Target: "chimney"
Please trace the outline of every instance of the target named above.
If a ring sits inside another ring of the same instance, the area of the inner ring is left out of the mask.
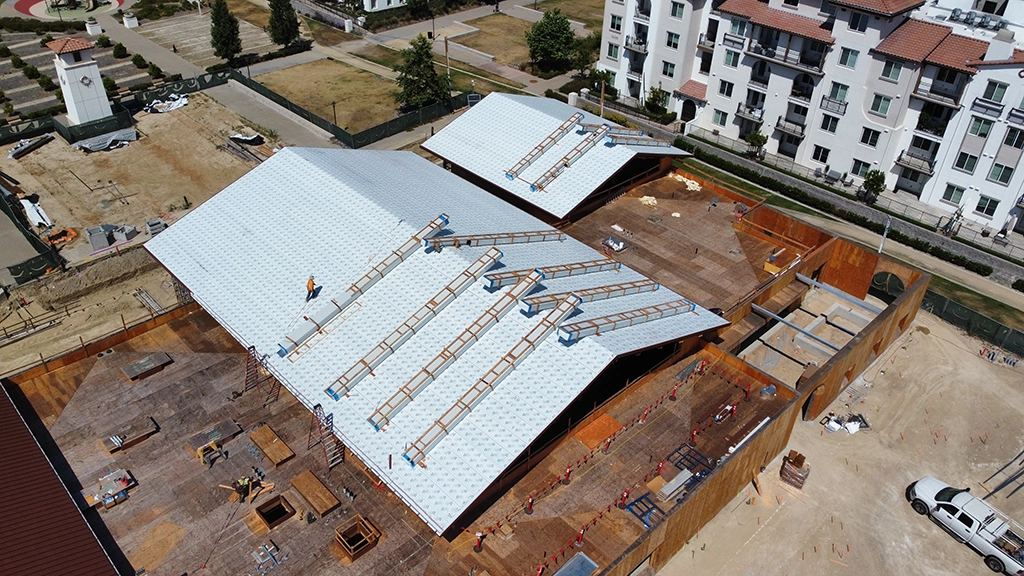
[[[998,31],[993,39],[990,43],[984,58],[985,61],[999,61],[1013,59],[1014,43],[1014,32],[1004,28]]]

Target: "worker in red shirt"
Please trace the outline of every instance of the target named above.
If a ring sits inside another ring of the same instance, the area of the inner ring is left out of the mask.
[[[310,275],[307,281],[307,295],[306,300],[307,302],[315,297],[315,291],[316,285],[314,281],[314,276]]]

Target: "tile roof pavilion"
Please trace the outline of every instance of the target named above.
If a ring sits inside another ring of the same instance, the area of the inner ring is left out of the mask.
[[[540,433],[618,357],[724,326],[723,319],[412,153],[286,148],[146,243],[146,247],[243,346],[254,346],[272,372],[309,410],[318,404],[333,418],[336,435],[438,534],[446,530]],[[305,303],[305,281],[311,273],[322,287],[320,297]]]

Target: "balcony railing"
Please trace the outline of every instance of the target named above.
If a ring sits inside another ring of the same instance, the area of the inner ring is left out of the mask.
[[[785,133],[802,138],[804,137],[805,124],[799,122],[783,118],[780,114],[775,128]]]
[[[634,14],[634,20],[641,22],[650,22],[650,8],[648,5],[646,13],[641,10],[640,7],[637,7]]]
[[[757,108],[746,105],[740,101],[737,105],[736,115],[740,117],[754,122],[760,125],[763,121],[763,108]]]
[[[713,50],[715,46],[715,40],[707,37],[706,33],[700,33],[698,41],[698,48],[704,48],[709,50]]]
[[[826,95],[823,95],[821,101],[820,107],[825,110],[831,112],[841,115],[845,115],[848,104],[847,102],[832,98]]]
[[[933,174],[934,156],[926,152],[913,149],[909,149],[901,152],[895,163],[901,166],[924,173],[930,176]]]
[[[765,90],[768,88],[769,78],[768,76],[759,76],[751,75],[748,83],[757,87]]]
[[[743,50],[747,39],[743,36],[736,35],[729,33],[725,33],[723,36],[723,45],[727,47],[736,49]]]
[[[1024,124],[1024,109],[1020,108],[1011,108],[1007,116],[1007,120],[1014,123],[1019,124]]]
[[[1023,195],[1018,199],[1016,204],[1018,208],[1020,208],[1024,209],[1024,195]]]
[[[630,36],[626,36],[624,44],[627,49],[637,53],[644,54],[648,54],[648,46],[645,38],[639,38]]]
[[[813,94],[813,86],[794,86],[791,92],[791,97],[807,102],[810,102]]]
[[[631,69],[627,69],[626,74],[627,78],[637,81],[641,81],[642,77],[642,70],[638,70],[630,68]]]
[[[989,116],[997,117],[1001,116],[1002,112],[1005,107],[1003,104],[997,103],[977,96],[971,106],[972,110],[973,110]]]
[[[824,55],[819,56],[805,55],[801,56],[799,52],[789,51],[776,47],[763,45],[752,39],[748,48],[747,53],[766,60],[779,63],[787,67],[803,71],[819,76],[823,75],[821,68],[824,59]]]
[[[916,126],[916,130],[928,133],[939,137],[943,136],[948,125],[948,120],[943,120],[929,117],[925,118],[926,114],[922,113]]]
[[[963,87],[958,87],[951,84],[933,82],[930,87],[923,87],[919,85],[913,93],[913,95],[929,101],[952,107],[959,107],[963,91]]]

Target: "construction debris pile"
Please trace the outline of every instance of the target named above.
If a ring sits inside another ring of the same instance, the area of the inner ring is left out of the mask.
[[[837,416],[834,412],[830,412],[827,416],[823,417],[820,422],[830,434],[842,429],[847,431],[850,434],[854,434],[862,429],[869,430],[870,426],[862,414],[847,414],[843,416]]]
[[[789,454],[784,457],[782,466],[780,470],[780,477],[782,481],[801,490],[810,472],[810,468],[809,464],[805,462],[805,456],[791,449]]]

